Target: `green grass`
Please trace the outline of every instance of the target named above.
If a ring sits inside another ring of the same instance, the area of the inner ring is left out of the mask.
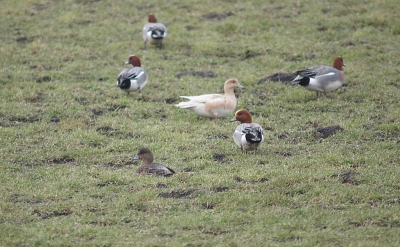
[[[400,81],[400,25],[397,1],[298,1],[290,0],[251,1],[175,1],[165,5],[163,1],[97,1],[91,0],[3,1],[0,13],[0,89],[0,196],[0,246],[395,246],[399,246],[400,213]],[[253,119],[266,129],[266,142],[256,153],[242,154],[230,137],[237,124],[229,122],[229,118],[210,121],[173,106],[181,95],[195,95],[222,91],[224,80],[236,77],[247,89],[237,90],[239,107],[253,112]],[[325,97],[316,98],[315,93],[279,82],[256,83],[262,78],[277,72],[291,72],[318,64],[331,65],[337,55],[343,56],[345,62],[346,86]],[[137,54],[149,75],[149,82],[142,92],[128,95],[116,87],[116,79],[130,53]],[[136,176],[135,172],[140,164],[131,160],[140,147],[149,147],[154,153],[156,161],[166,164],[178,172],[171,178]],[[145,50],[140,32],[151,11],[168,27],[169,36],[164,50],[149,46]],[[214,71],[216,78],[186,76],[179,79],[175,76],[186,71]],[[344,130],[323,139],[317,128],[339,125]],[[259,55],[245,60],[246,51]]]

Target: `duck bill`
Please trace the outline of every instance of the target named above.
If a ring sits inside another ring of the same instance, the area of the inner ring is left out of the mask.
[[[127,61],[124,63],[125,65],[130,64],[129,61]]]
[[[132,160],[139,160],[140,158],[138,155],[134,157],[133,156]]]
[[[238,88],[243,89],[244,89],[246,88],[242,85],[240,84],[239,83]]]
[[[231,119],[230,122],[232,122],[237,121],[236,117],[235,117]]]

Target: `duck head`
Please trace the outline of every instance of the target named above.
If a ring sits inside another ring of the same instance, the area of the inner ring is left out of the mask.
[[[337,69],[338,70],[343,70],[343,66],[345,67],[346,65],[344,63],[343,58],[339,56],[340,57],[336,57],[333,64],[333,67]]]
[[[152,163],[154,158],[153,155],[153,153],[147,148],[140,148],[136,156],[132,159],[135,160],[141,159],[143,161],[147,161],[148,163]]]
[[[157,23],[157,20],[154,14],[152,13],[150,13],[148,18],[148,22],[151,23]]]
[[[236,89],[234,88],[239,88],[243,89],[245,88],[244,86],[240,84],[238,80],[234,78],[230,79],[229,79],[225,82],[224,86],[224,90],[225,92],[228,91]]]
[[[131,55],[128,60],[128,61],[124,63],[126,64],[130,64],[134,66],[135,67],[141,67],[141,63],[139,57],[135,55]]]
[[[242,123],[252,123],[252,117],[250,113],[247,110],[241,109],[235,113],[235,117],[230,120],[230,122],[236,121],[240,121]]]

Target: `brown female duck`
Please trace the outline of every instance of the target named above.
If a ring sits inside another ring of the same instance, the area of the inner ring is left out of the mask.
[[[175,172],[175,171],[168,167],[162,164],[156,163],[153,162],[154,158],[153,153],[147,148],[141,148],[138,153],[133,159],[134,160],[142,159],[142,163],[141,165],[138,169],[136,173],[139,174],[144,174],[149,175],[154,174],[160,176],[172,176]]]

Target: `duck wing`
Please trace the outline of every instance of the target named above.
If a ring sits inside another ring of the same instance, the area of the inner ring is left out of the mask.
[[[143,68],[139,67],[134,67],[136,68],[129,68],[125,69],[119,74],[117,82],[117,86],[123,88],[125,88],[127,84],[129,89],[130,86],[130,82],[135,81],[134,83],[137,83],[137,86],[141,89],[144,87],[147,82],[148,77],[146,72]]]
[[[165,39],[167,36],[167,30],[164,24],[160,23],[146,23],[142,31],[143,38],[146,40],[147,36],[148,36],[156,40],[159,39]]]
[[[254,146],[255,148],[261,143],[264,141],[264,133],[262,128],[259,124],[255,123],[243,123],[245,124],[240,124],[236,129],[233,135],[233,138],[236,144],[241,148],[249,147],[250,146]]]
[[[162,164],[154,163],[148,167],[147,174],[153,174],[161,176],[172,176],[175,172],[175,171],[168,167]]]
[[[300,82],[303,78],[314,78],[314,79],[318,77],[336,77],[338,73],[338,70],[334,68],[329,66],[324,66],[320,65],[318,66],[317,66],[298,71],[296,72],[297,76],[292,82],[291,84],[295,84]]]
[[[180,96],[181,98],[188,99],[188,100],[200,103],[206,103],[213,100],[218,99],[224,98],[225,96],[221,94],[204,94],[206,95],[192,96]]]

